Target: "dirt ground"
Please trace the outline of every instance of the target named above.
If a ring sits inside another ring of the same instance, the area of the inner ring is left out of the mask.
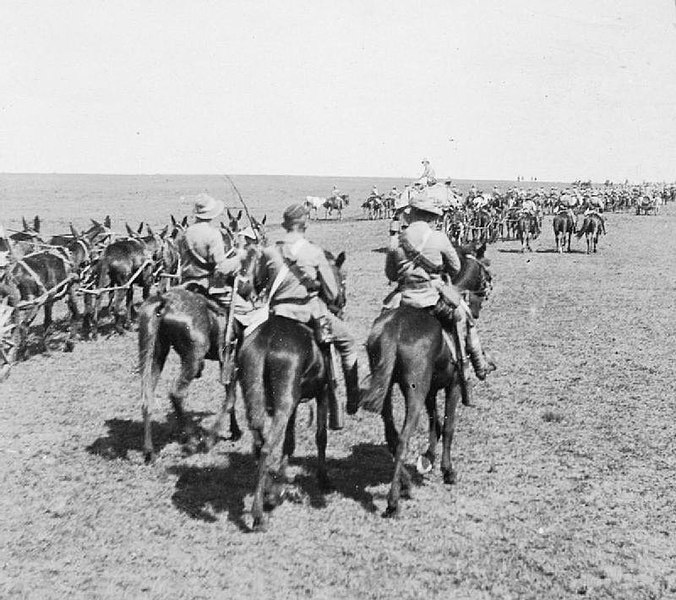
[[[54,350],[17,365],[0,390],[0,566],[0,598],[355,598],[542,599],[580,597],[626,600],[676,597],[676,476],[674,362],[676,339],[676,207],[669,205],[658,216],[608,215],[608,232],[595,255],[584,255],[584,241],[574,241],[572,254],[556,255],[549,218],[532,254],[521,254],[518,242],[495,243],[488,250],[495,287],[479,323],[482,339],[499,363],[498,371],[476,386],[476,407],[461,409],[453,451],[459,478],[456,486],[444,486],[438,468],[419,482],[397,521],[381,519],[393,469],[378,416],[362,412],[350,419],[344,431],[329,433],[329,471],[337,490],[324,497],[316,485],[314,432],[307,407],[301,407],[293,498],[273,512],[267,534],[249,533],[254,467],[249,433],[237,442],[223,441],[208,454],[186,455],[171,437],[167,388],[177,363],[173,359],[158,388],[154,435],[161,452],[155,464],[144,466],[135,333],[79,343],[71,354]],[[387,291],[383,270],[387,223],[352,220],[342,223],[315,223],[308,234],[330,250],[347,250],[349,268],[347,322],[362,343]],[[187,405],[194,418],[208,425],[222,398],[213,364],[191,390]],[[421,427],[408,460],[412,464],[426,437]],[[240,423],[247,424],[240,404]]]

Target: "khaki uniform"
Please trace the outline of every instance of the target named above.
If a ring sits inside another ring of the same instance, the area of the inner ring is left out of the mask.
[[[460,260],[448,237],[441,232],[434,230],[425,221],[414,221],[400,235],[401,240],[405,240],[414,248],[418,250],[423,257],[437,268],[438,272],[432,273],[410,259],[395,237],[386,257],[385,274],[389,280],[397,282],[402,293],[401,304],[419,308],[426,308],[434,306],[438,302],[440,288],[445,285],[441,277],[442,271],[452,275],[460,271],[461,265]]]
[[[270,312],[275,315],[284,317],[308,324],[314,320],[323,317],[329,320],[335,341],[336,348],[340,354],[344,371],[348,371],[356,365],[357,359],[356,342],[341,319],[329,311],[327,305],[335,301],[340,291],[339,285],[322,249],[308,240],[300,232],[288,232],[282,242],[263,251],[264,272],[260,275],[269,294],[285,263],[291,263],[289,271],[276,288],[270,300]]]
[[[240,267],[240,257],[227,258],[221,233],[207,221],[198,221],[186,229],[178,240],[178,246],[181,262],[181,282],[195,282],[206,288],[210,285],[212,276],[217,272],[229,276],[234,275]]]

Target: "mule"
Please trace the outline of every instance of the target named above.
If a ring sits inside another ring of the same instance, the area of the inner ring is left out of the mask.
[[[597,214],[592,212],[586,215],[582,225],[576,235],[579,240],[584,234],[586,241],[586,253],[589,254],[592,252],[597,253],[597,248],[598,240],[601,233],[605,234],[605,228],[603,219]]]
[[[425,309],[400,307],[382,312],[375,320],[367,341],[367,350],[371,372],[366,389],[362,393],[361,406],[380,413],[383,420],[387,445],[395,460],[392,482],[383,517],[392,517],[399,514],[400,496],[409,497],[412,480],[403,462],[406,455],[409,442],[424,407],[429,417],[429,444],[424,456],[430,467],[434,464],[438,439],[443,433],[443,447],[441,469],[445,483],[452,484],[457,480],[451,457],[451,446],[454,433],[457,403],[461,398],[461,365],[454,362],[438,320]],[[468,248],[460,249],[461,269],[454,281],[456,286],[469,292],[473,314],[478,318],[482,302],[487,298],[491,285],[491,276],[484,261],[485,243],[473,255]],[[398,432],[393,418],[392,393],[395,383],[400,387],[406,407],[403,428]],[[445,394],[443,427],[438,415],[436,396],[441,389]]]
[[[553,216],[553,229],[555,237],[556,248],[557,252],[562,253],[563,248],[566,244],[566,237],[567,239],[567,251],[571,253],[571,237],[575,230],[575,221],[567,211],[561,211]]]
[[[129,327],[132,319],[134,284],[141,287],[144,301],[149,297],[151,287],[154,282],[154,271],[161,260],[162,241],[167,231],[167,227],[158,235],[148,227],[148,235],[142,236],[134,232],[127,226],[129,238],[116,240],[105,247],[97,264],[95,274],[97,288],[104,289],[112,287],[112,305],[115,331],[120,334]],[[85,333],[95,339],[98,334],[100,312],[103,293],[97,293],[93,300],[91,294],[85,294],[85,313],[83,325]],[[124,300],[124,308],[120,307]]]
[[[324,354],[316,342],[313,329],[299,322],[279,316],[272,316],[245,339],[239,354],[240,381],[258,463],[256,488],[252,508],[253,530],[264,530],[266,526],[264,504],[271,509],[283,500],[286,463],[295,451],[295,426],[296,412],[300,402],[316,399],[317,421],[316,440],[318,452],[318,483],[323,490],[331,488],[326,466],[328,399],[328,372]],[[325,253],[340,285],[340,292],[335,304],[341,311],[345,303],[344,279],[341,270],[346,256],[342,252],[337,258]],[[260,278],[256,277],[256,285],[260,287]]]
[[[151,406],[155,389],[169,352],[173,348],[181,360],[180,372],[171,388],[170,397],[177,420],[179,435],[190,437],[193,433],[191,424],[186,422],[183,407],[191,382],[196,378],[200,377],[206,360],[222,361],[220,341],[224,334],[225,320],[220,315],[223,311],[211,300],[200,293],[178,286],[150,298],[143,303],[139,309],[138,347],[142,390],[141,394],[142,412],[144,423],[144,456],[147,463],[155,458],[151,430]],[[259,250],[257,246],[251,246],[242,268],[245,277],[251,277]],[[230,411],[230,431],[232,439],[239,439],[241,433],[233,411]],[[227,409],[230,390],[226,389],[223,409],[212,434],[210,442],[214,441],[220,427],[221,416]]]

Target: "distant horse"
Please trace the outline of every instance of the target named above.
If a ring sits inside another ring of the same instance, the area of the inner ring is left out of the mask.
[[[445,484],[453,484],[457,477],[451,461],[451,448],[455,424],[456,408],[461,396],[460,365],[453,361],[438,320],[426,310],[408,307],[384,311],[374,322],[366,344],[371,370],[369,385],[363,392],[361,405],[371,410],[380,412],[384,423],[387,446],[395,459],[394,473],[384,517],[396,516],[399,512],[399,496],[409,497],[412,478],[403,464],[410,438],[416,427],[424,406],[427,411],[429,419],[429,445],[424,457],[430,465],[434,463],[437,443],[443,430],[443,448],[441,468]],[[485,243],[473,255],[468,248],[460,249],[461,269],[454,282],[459,288],[470,292],[470,303],[476,318],[491,287],[491,276],[483,261]],[[405,400],[405,417],[401,435],[397,430],[393,419],[392,390],[397,383]],[[437,411],[436,395],[439,390],[445,391],[445,415],[442,424]]]
[[[339,220],[342,220],[342,213],[345,207],[349,205],[349,194],[342,194],[337,197],[335,196],[327,197],[323,205],[325,209],[325,218],[327,219],[332,216],[334,211],[336,212]]]
[[[553,227],[555,238],[557,252],[562,253],[563,247],[566,243],[566,236],[567,238],[567,251],[571,252],[571,240],[572,234],[575,230],[575,222],[571,215],[566,212],[568,211],[561,211],[553,216]]]
[[[527,212],[521,212],[518,218],[517,225],[517,237],[521,242],[521,251],[525,252],[526,249],[532,253],[532,249],[530,244],[531,240],[536,238],[538,234],[537,220],[537,216],[531,214]]]
[[[304,205],[309,215],[310,219],[318,219],[318,212],[320,208],[324,207],[325,203],[327,199],[325,197],[311,196],[306,196],[305,198]]]
[[[605,228],[603,220],[598,214],[592,212],[585,216],[582,226],[576,235],[579,240],[584,235],[586,239],[587,249],[586,251],[589,255],[592,251],[596,254],[598,240],[601,233],[605,234]]]
[[[146,237],[135,233],[127,226],[129,238],[116,240],[106,246],[96,267],[97,288],[102,289],[113,287],[113,304],[114,325],[117,333],[121,333],[131,323],[134,285],[142,287],[144,300],[148,298],[153,281],[153,271],[161,260],[162,240],[167,232],[167,227],[161,233],[154,233],[149,226]],[[90,294],[85,295],[85,316],[83,325],[85,332],[95,338],[97,337],[99,316],[103,293],[98,293],[93,301]],[[125,309],[121,310],[121,303],[125,299]]]
[[[177,418],[179,433],[183,435],[192,435],[191,426],[185,420],[183,406],[191,381],[201,376],[205,360],[223,361],[219,351],[224,333],[225,319],[219,316],[225,312],[214,301],[201,294],[179,286],[147,299],[139,309],[139,359],[142,387],[142,411],[144,423],[144,453],[146,462],[150,462],[154,457],[151,429],[151,414],[154,392],[169,352],[172,347],[181,358],[180,372],[173,384],[169,395]],[[250,278],[259,252],[258,246],[252,245],[241,269]],[[232,410],[231,411],[230,431],[234,440],[242,435]],[[220,433],[214,430],[213,436]]]
[[[327,387],[327,367],[323,353],[317,344],[311,328],[299,322],[278,316],[272,316],[246,338],[239,353],[240,380],[247,412],[249,426],[253,435],[255,452],[258,459],[257,484],[252,507],[253,529],[260,530],[265,529],[264,503],[272,508],[281,502],[283,495],[283,481],[286,462],[295,450],[295,421],[298,404],[304,400],[316,398],[317,414],[318,480],[321,488],[326,489],[330,486],[325,463],[328,406]],[[341,310],[345,303],[344,276],[340,273],[345,257],[343,252],[334,260],[331,254],[325,253],[341,287],[336,307]],[[260,269],[255,281],[258,287],[264,282]]]
[[[371,220],[383,218],[384,214],[384,204],[383,200],[381,196],[369,196],[362,204],[362,209],[366,217]]]
[[[40,229],[41,225],[39,216],[35,215],[33,224],[29,225],[25,218],[22,217],[22,222],[23,230],[14,232],[7,237],[12,247],[12,253],[16,258],[20,258],[28,254],[40,251],[44,249],[44,242],[40,234]]]

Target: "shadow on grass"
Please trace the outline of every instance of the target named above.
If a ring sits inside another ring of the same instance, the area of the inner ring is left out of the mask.
[[[105,422],[108,429],[108,434],[95,440],[95,441],[85,449],[91,454],[105,458],[109,460],[128,459],[129,451],[143,452],[144,428],[143,422],[126,419],[110,419]],[[176,430],[175,418],[173,413],[168,413],[166,422],[158,423],[153,421],[151,426],[153,445],[156,453],[159,454],[163,448],[173,441],[179,441]],[[211,412],[197,412],[185,411],[185,418],[192,425],[195,436],[203,436],[208,432],[200,426],[201,419],[214,414]]]
[[[226,512],[228,519],[243,531],[250,531],[244,519],[245,511],[245,498],[255,491],[257,470],[254,454],[229,453],[227,467],[200,467],[179,465],[168,469],[171,474],[179,475],[172,501],[177,508],[192,518],[208,522],[215,522],[217,514]],[[377,511],[372,495],[366,488],[390,482],[393,468],[391,456],[384,445],[358,444],[352,448],[352,454],[345,458],[327,460],[327,469],[336,493],[356,501],[367,511],[373,513]],[[317,483],[316,472],[317,459],[313,457],[292,458],[289,464],[300,467],[300,472],[290,485],[307,496],[311,507],[321,509],[327,506],[326,496]]]
[[[559,251],[554,248],[544,248],[536,250],[536,253],[557,254]],[[568,251],[564,249],[562,254],[585,254],[586,252],[582,250],[572,249]]]

